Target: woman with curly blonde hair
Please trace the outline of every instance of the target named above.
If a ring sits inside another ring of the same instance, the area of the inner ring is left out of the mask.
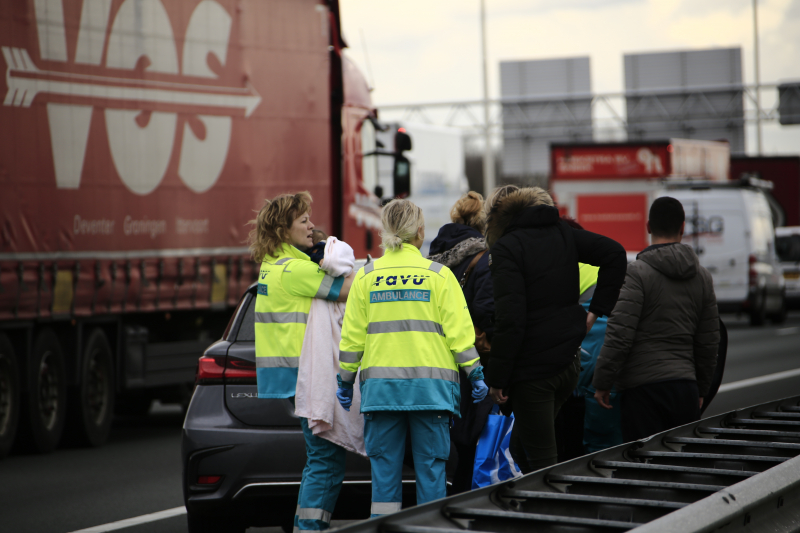
[[[312,197],[307,191],[294,194],[283,194],[271,200],[267,199],[253,223],[254,227],[250,234],[250,248],[254,260],[261,263],[255,309],[255,333],[258,398],[291,398],[295,396],[300,358],[312,299],[316,298],[342,302],[346,301],[353,276],[331,277],[303,252],[313,245],[312,233],[315,225],[310,221]],[[300,530],[322,530],[328,527],[344,476],[346,452],[344,448],[313,434],[306,418],[300,418],[306,443],[307,463],[303,473],[294,527]]]

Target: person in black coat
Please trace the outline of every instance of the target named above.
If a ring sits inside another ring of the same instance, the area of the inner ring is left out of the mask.
[[[457,201],[450,212],[452,223],[444,225],[430,245],[429,259],[449,267],[461,284],[476,332],[484,332],[486,347],[491,341],[494,330],[493,324],[494,304],[491,274],[488,263],[488,255],[483,232],[486,218],[483,208],[483,197],[478,193],[471,191]],[[458,493],[470,490],[472,485],[473,469],[477,442],[493,403],[488,397],[475,405],[471,400],[470,382],[462,375],[460,417],[455,420],[451,433],[451,439],[458,453],[458,460],[452,486],[451,493]],[[481,342],[477,342],[476,347],[484,360],[486,353],[481,347]]]
[[[620,244],[604,236],[573,228],[559,218],[559,213],[548,193],[537,187],[517,190],[496,203],[490,212],[487,225],[487,243],[490,247],[489,261],[494,289],[495,317],[491,357],[485,370],[491,396],[498,405],[510,402],[515,418],[510,448],[512,456],[522,472],[527,473],[557,463],[557,452],[554,419],[561,406],[575,388],[580,370],[579,346],[598,316],[608,315],[614,307],[626,273],[626,254]],[[600,267],[596,289],[588,314],[579,304],[579,262]]]

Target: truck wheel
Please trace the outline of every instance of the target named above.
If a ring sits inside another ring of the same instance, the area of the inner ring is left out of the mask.
[[[765,324],[766,318],[766,296],[765,291],[760,291],[754,300],[753,300],[750,313],[750,326],[761,326]]]
[[[105,443],[109,435],[114,411],[114,388],[113,357],[110,346],[104,331],[100,328],[96,328],[89,334],[85,347],[79,372],[80,385],[70,391],[70,402],[68,431],[72,441],[80,445],[97,447]]]
[[[27,439],[32,449],[40,453],[48,453],[56,448],[62,435],[66,417],[66,376],[64,359],[59,339],[52,329],[44,329],[37,334],[28,367],[27,378],[27,389],[24,395],[24,415],[21,419],[26,423]]]
[[[6,334],[0,333],[0,460],[8,454],[13,444],[17,431],[19,416],[20,392],[20,385],[15,352]]]

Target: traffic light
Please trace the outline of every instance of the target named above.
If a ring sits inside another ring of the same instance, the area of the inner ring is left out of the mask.
[[[397,154],[402,154],[402,152],[412,149],[412,143],[411,138],[406,131],[405,127],[398,127],[395,133],[394,138],[394,149]]]
[[[394,137],[394,149],[393,186],[395,198],[405,198],[409,196],[411,192],[410,181],[410,162],[403,154],[404,151],[412,149],[412,145],[411,138],[403,127],[399,127],[396,131]]]

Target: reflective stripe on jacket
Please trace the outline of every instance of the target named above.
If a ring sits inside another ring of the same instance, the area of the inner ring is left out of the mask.
[[[475,333],[464,296],[456,278],[447,267],[423,258],[417,248],[405,243],[400,249],[386,252],[385,256],[360,269],[351,288],[344,320],[340,348],[340,374],[343,382],[354,383],[357,370],[361,369],[362,412],[389,410],[447,410],[458,414],[460,401],[459,368],[464,369],[468,375],[481,368],[478,354],[474,347]]]
[[[255,309],[255,334],[258,398],[287,398],[295,395],[300,355],[312,298],[322,298],[334,301],[338,298],[345,277],[333,278],[322,271],[317,264],[310,261],[308,256],[293,246],[284,243],[275,257],[267,256],[261,265],[258,282],[258,290]]]

